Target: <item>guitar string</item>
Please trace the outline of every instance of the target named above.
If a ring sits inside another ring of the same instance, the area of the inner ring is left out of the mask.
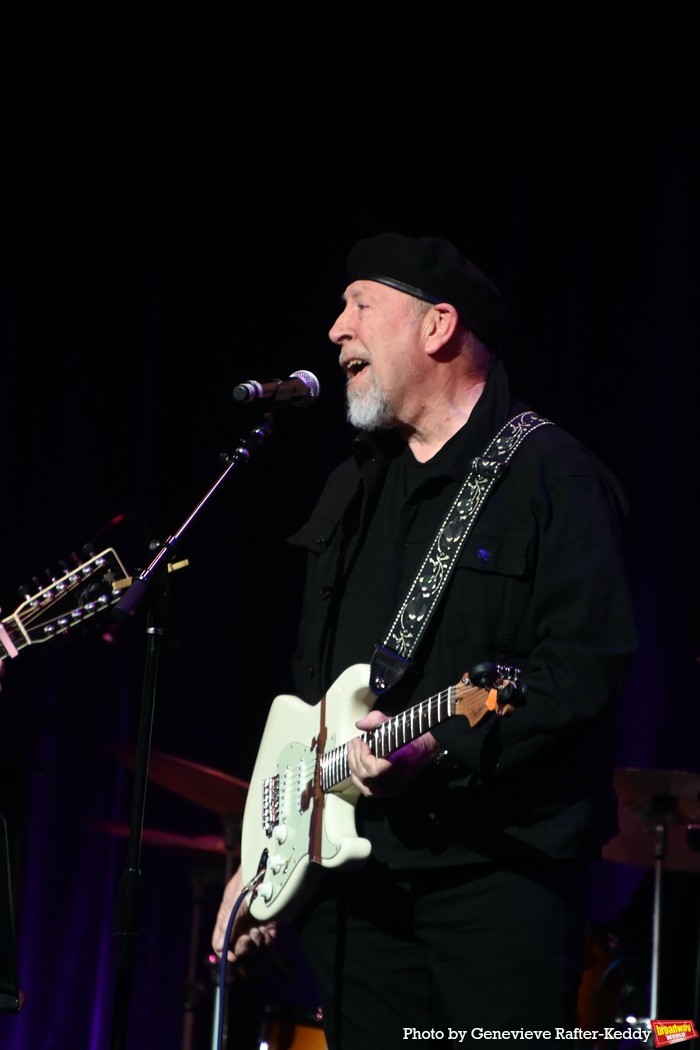
[[[404,712],[382,723],[373,730],[358,734],[359,738],[368,742],[369,738],[380,744],[388,743],[390,753],[409,743],[454,712],[458,687],[452,685]],[[302,789],[313,788],[317,761],[316,753],[309,749],[292,770],[288,768],[277,773],[279,798],[279,814],[287,812],[290,805],[299,810]],[[348,741],[323,754],[320,759],[322,791],[326,792],[349,778],[347,751]],[[434,713],[440,716],[441,708],[445,708],[445,714],[435,720]],[[416,720],[418,724],[418,731],[414,732]],[[404,738],[403,743],[399,743],[400,735]],[[405,739],[408,728],[410,737]],[[382,750],[380,757],[388,752]]]

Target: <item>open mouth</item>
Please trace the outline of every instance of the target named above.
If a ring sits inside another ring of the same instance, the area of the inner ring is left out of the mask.
[[[345,362],[343,366],[349,378],[353,378],[356,376],[368,366],[369,362],[361,359],[350,359]]]

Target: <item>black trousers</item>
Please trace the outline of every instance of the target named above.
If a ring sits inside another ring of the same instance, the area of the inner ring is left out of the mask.
[[[326,873],[316,900],[300,917],[298,929],[301,944],[317,983],[329,1050],[405,1047],[417,1041],[453,1045],[485,1045],[478,1030],[547,1029],[554,1035],[557,1027],[572,1031],[576,1026],[576,1001],[584,964],[586,906],[584,865],[566,863],[539,864],[512,870],[485,865],[411,872],[392,872],[371,860],[358,872]]]

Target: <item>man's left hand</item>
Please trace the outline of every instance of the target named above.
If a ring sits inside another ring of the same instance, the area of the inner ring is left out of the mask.
[[[401,794],[418,775],[424,767],[435,759],[440,751],[440,746],[432,733],[427,732],[393,753],[387,759],[375,757],[365,741],[358,737],[348,742],[348,762],[353,782],[365,797],[385,797]],[[357,728],[363,731],[369,731],[388,719],[387,715],[375,710],[356,723]]]

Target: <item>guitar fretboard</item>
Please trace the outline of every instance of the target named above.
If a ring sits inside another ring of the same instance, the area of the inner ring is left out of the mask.
[[[375,757],[385,758],[451,716],[455,714],[459,692],[463,685],[449,687],[409,709],[387,720],[372,730],[357,735],[367,742]],[[322,791],[328,791],[350,777],[347,743],[330,750],[320,758]]]

